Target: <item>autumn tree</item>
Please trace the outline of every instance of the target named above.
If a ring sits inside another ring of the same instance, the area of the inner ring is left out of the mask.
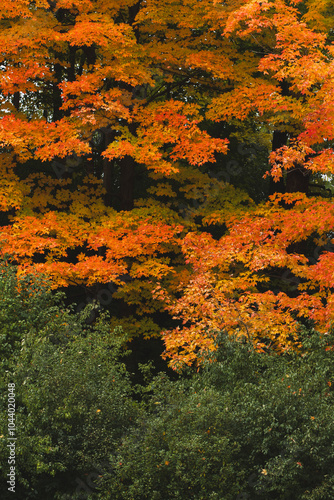
[[[232,87],[211,101],[207,117],[215,120],[248,119],[265,124],[272,130],[272,152],[270,156],[272,181],[270,201],[245,214],[234,214],[230,217],[218,209],[205,218],[209,225],[224,221],[230,231],[217,242],[207,234],[188,233],[183,244],[184,253],[193,270],[191,280],[182,288],[182,297],[176,301],[159,291],[166,301],[170,300],[169,308],[185,325],[165,333],[167,353],[176,363],[191,362],[206,349],[213,349],[216,332],[222,329],[239,338],[246,338],[260,349],[271,347],[279,350],[298,347],[298,332],[300,321],[309,320],[323,333],[331,328],[332,314],[331,280],[323,272],[331,274],[332,252],[322,252],[318,260],[309,265],[306,243],[310,241],[315,246],[325,246],[333,226],[331,202],[309,194],[310,179],[313,173],[331,174],[331,151],[332,131],[329,118],[328,96],[331,92],[332,47],[328,33],[328,5],[321,5],[318,10],[306,2],[242,2],[241,6],[228,15],[223,31],[224,38],[232,41],[237,50],[234,65],[248,63],[248,68]],[[298,289],[294,294],[282,292],[282,282],[276,292],[271,285],[271,274],[279,269],[289,271],[299,282]]]
[[[54,287],[113,282],[120,286],[117,295],[135,309],[137,319],[148,314],[151,319],[134,327],[149,335],[158,331],[151,315],[166,308],[180,325],[164,335],[167,351],[174,363],[195,361],[203,350],[214,348],[215,332],[223,329],[262,348],[270,344],[279,350],[298,345],[298,322],[308,317],[323,333],[330,328],[332,312],[331,254],[323,253],[315,264],[309,265],[304,246],[297,245],[315,236],[318,245],[327,239],[333,224],[331,202],[310,194],[310,176],[331,173],[331,140],[332,47],[330,37],[330,4],[304,1],[230,1],[223,4],[213,0],[118,1],[65,0],[5,3],[0,7],[2,56],[0,129],[2,182],[1,208],[11,219],[1,230],[1,253],[11,255],[23,272],[45,273],[53,279]],[[267,147],[271,142],[271,199],[257,205],[248,194],[215,175],[210,177],[208,164],[219,175],[219,156],[228,152],[228,124],[235,128],[234,137],[245,139],[245,129],[254,131],[252,138]],[[274,292],[269,273],[276,270],[288,270],[300,280],[298,293]],[[190,201],[196,200],[195,209],[189,210]],[[213,134],[209,133],[211,122],[216,123]],[[125,284],[121,276],[130,277]]]

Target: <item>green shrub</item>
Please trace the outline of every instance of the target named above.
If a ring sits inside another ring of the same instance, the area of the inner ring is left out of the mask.
[[[2,317],[9,320],[8,330],[2,325],[5,338],[15,340],[7,343],[1,354],[9,353],[9,357],[5,359],[7,370],[2,372],[2,410],[0,416],[2,435],[0,441],[1,470],[3,485],[1,498],[13,498],[6,485],[6,475],[9,471],[7,440],[7,383],[14,383],[16,395],[16,499],[74,498],[80,497],[81,486],[87,475],[91,481],[103,473],[111,452],[128,427],[132,425],[139,411],[139,407],[132,395],[133,391],[125,365],[118,360],[122,352],[122,332],[110,332],[108,322],[103,318],[93,326],[87,326],[86,320],[89,310],[75,314],[65,308],[55,300],[45,284],[25,278],[18,291],[14,273],[10,271],[8,282],[2,281]]]

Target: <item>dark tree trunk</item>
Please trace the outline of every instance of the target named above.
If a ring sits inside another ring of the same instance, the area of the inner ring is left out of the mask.
[[[77,47],[75,46],[70,46],[69,49],[69,63],[70,63],[67,70],[68,80],[72,82],[75,80],[76,74],[75,67],[76,59],[76,55]]]
[[[120,162],[121,167],[120,176],[120,193],[119,191],[120,199],[120,209],[125,211],[132,210],[134,206],[134,182],[135,166],[135,162],[132,157],[127,155]]]
[[[271,177],[270,184],[270,194],[274,194],[275,192],[284,193],[302,192],[307,194],[309,185],[310,175],[308,171],[301,165],[295,165],[295,167],[286,171],[286,179],[285,184],[282,177],[277,183]],[[292,137],[285,131],[281,131],[275,130],[273,134],[272,145],[272,152],[284,146],[287,145],[288,139]],[[285,79],[280,82],[281,92],[282,96],[289,97],[291,94],[289,84]]]
[[[138,1],[138,2],[128,8],[128,13],[129,17],[128,22],[131,27],[134,24],[135,20],[136,17],[140,9],[141,1],[141,0]],[[137,41],[138,43],[139,39],[140,34],[139,29],[137,25],[136,25],[132,27]]]
[[[270,195],[276,193],[290,193],[297,192],[308,193],[309,184],[310,178],[310,172],[300,165],[296,165],[295,168],[292,168],[286,171],[286,179],[284,183],[283,176],[277,183],[270,177]],[[275,151],[280,148],[286,145],[289,137],[287,133],[279,131],[274,131],[273,135],[272,146],[272,151]]]
[[[15,107],[17,111],[19,111],[20,103],[20,94],[19,92],[15,92],[13,95],[12,101],[14,106]]]
[[[286,145],[288,140],[288,133],[276,130],[275,130],[273,134],[272,145],[272,151],[275,151],[282,147]],[[283,177],[281,177],[276,183],[272,177],[270,177],[270,181],[269,194],[271,195],[275,193],[284,193],[285,191],[285,187]]]
[[[88,66],[92,66],[96,63],[96,59],[97,59],[95,47],[93,45],[91,46],[84,46],[83,49],[85,54],[86,60]]]
[[[120,160],[120,188],[119,192],[120,206],[120,210],[126,210],[124,211],[132,210],[134,206],[134,189],[135,173],[136,161],[130,156],[128,155]],[[134,136],[136,135],[137,125],[136,123],[132,123],[128,125],[130,133]]]
[[[106,206],[113,206],[114,190],[114,162],[104,158],[103,161],[103,185],[106,190],[104,198],[104,202]],[[104,150],[106,150],[109,144],[113,141],[115,136],[115,132],[108,128],[103,129],[104,137]]]
[[[290,193],[297,192],[308,193],[309,184],[310,176],[310,172],[304,168],[300,166],[293,169],[288,170],[287,173],[286,183],[286,187],[285,192]]]
[[[54,67],[55,80],[52,85],[53,89],[53,96],[52,100],[53,104],[53,121],[56,121],[61,119],[63,115],[63,114],[60,108],[61,108],[62,104],[61,91],[58,85],[61,83],[62,79],[62,67],[60,64],[56,63]]]

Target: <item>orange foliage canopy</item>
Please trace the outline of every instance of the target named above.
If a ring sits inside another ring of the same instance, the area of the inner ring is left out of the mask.
[[[112,281],[121,285],[120,277],[127,273],[132,278],[118,293],[137,309],[138,316],[166,308],[178,321],[177,328],[164,332],[166,354],[174,365],[199,361],[204,351],[213,349],[217,332],[223,330],[239,338],[246,338],[261,350],[270,344],[279,350],[298,346],[298,321],[309,318],[322,333],[331,328],[334,311],[332,292],[334,276],[334,253],[324,252],[312,266],[297,244],[316,238],[317,244],[331,235],[334,214],[331,200],[308,196],[289,181],[296,169],[304,175],[333,173],[334,108],[333,46],[328,36],[332,23],[330,1],[236,0],[226,2],[189,0],[72,0],[2,1],[0,8],[1,73],[0,78],[1,210],[10,214],[10,223],[0,228],[1,255],[11,255],[23,272],[32,271],[49,274],[55,287],[84,283],[90,285]],[[268,201],[257,206],[246,195],[225,182],[220,184],[221,202],[214,204],[211,179],[200,167],[216,160],[218,154],[228,152],[228,139],[209,135],[207,123],[246,122],[271,133],[285,134],[290,140],[275,147],[270,156],[273,185],[286,176],[286,193],[274,192]],[[289,270],[300,282],[295,294],[272,290],[269,273],[273,269]],[[184,217],[176,201],[181,195],[186,199],[206,199],[206,209],[196,211],[196,218]],[[71,159],[80,157],[79,174],[57,179],[49,166],[55,161],[67,167]],[[128,193],[135,171],[146,174],[150,187],[137,198]],[[121,205],[113,203],[114,184],[109,175],[120,168]],[[204,224],[212,228],[215,224],[227,228],[218,239],[203,231]],[[97,172],[95,140],[102,135],[99,153],[101,170]],[[39,170],[26,173],[26,166],[39,164]]]

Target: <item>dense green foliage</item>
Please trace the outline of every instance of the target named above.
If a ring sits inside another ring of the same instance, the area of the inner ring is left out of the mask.
[[[16,448],[17,468],[17,498],[57,498],[61,493],[75,489],[76,480],[94,465],[98,467],[108,459],[110,453],[138,412],[132,400],[133,390],[123,364],[116,360],[119,350],[117,338],[109,329],[106,321],[92,326],[85,324],[90,310],[75,315],[56,302],[44,283],[25,280],[20,283],[21,292],[17,291],[13,270],[4,267],[2,271],[3,295],[2,315],[6,320],[2,328],[8,327],[7,345],[11,345],[11,355],[1,381],[2,397],[1,429],[7,429],[6,402],[7,394],[6,383],[16,383],[16,431],[18,439]],[[3,475],[8,471],[6,445],[6,436],[5,432],[0,442]],[[29,315],[26,297],[30,300],[33,314]],[[27,312],[23,322],[23,311]]]
[[[203,372],[171,382],[163,375],[151,383],[152,395],[147,407],[145,419],[141,428],[134,429],[124,438],[113,459],[114,474],[105,479],[105,493],[108,487],[114,499],[162,499],[166,498],[223,499],[249,498],[254,499],[309,499],[332,498],[334,493],[333,458],[334,423],[332,408],[332,394],[328,382],[333,376],[333,357],[331,352],[325,350],[315,335],[310,342],[311,351],[302,357],[291,355],[270,357],[254,352],[244,345],[222,340],[216,364],[206,366]]]
[[[156,374],[148,364],[140,366],[142,377],[135,376],[126,369],[126,350],[121,331],[110,332],[105,317],[91,326],[86,321],[89,309],[78,314],[64,308],[59,297],[53,297],[46,283],[28,278],[17,281],[13,268],[2,266],[1,273],[2,356],[7,361],[1,376],[2,407],[0,417],[2,433],[0,442],[2,498],[13,498],[6,485],[7,463],[7,384],[15,382],[16,391],[16,499],[100,499],[155,500],[180,499],[224,500],[241,499],[325,499],[334,497],[334,430],[333,399],[334,361],[332,352],[314,331],[304,331],[304,353],[300,354],[270,355],[257,353],[249,346],[221,336],[215,363],[205,365],[198,373],[190,370],[173,380],[165,373]]]

